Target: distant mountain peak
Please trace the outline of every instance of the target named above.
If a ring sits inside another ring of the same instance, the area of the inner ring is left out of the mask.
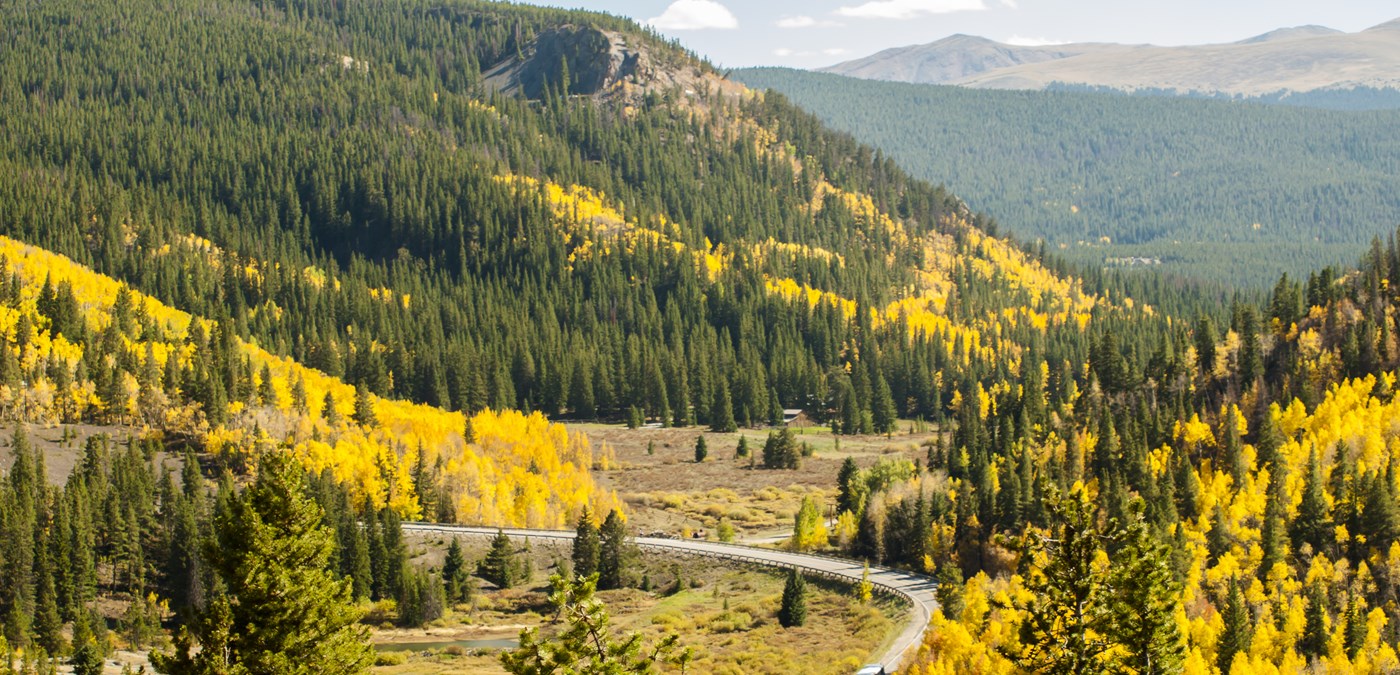
[[[1400,18],[1360,32],[1348,33],[1317,25],[1284,27],[1233,43],[1178,46],[1133,45],[1109,43],[1075,43],[1039,46],[1005,44],[974,36],[953,35],[931,43],[884,50],[878,54],[830,66],[820,71],[857,78],[925,84],[945,84],[979,88],[1038,90],[1057,85],[1074,85],[1125,91],[1191,92],[1248,96],[1359,87],[1379,89],[1400,88],[1400,28]]]
[[[961,33],[954,33],[931,44],[945,44],[961,42],[980,44],[1000,44],[995,41],[985,37]]]
[[[1342,33],[1342,31],[1319,25],[1307,25],[1277,29],[1253,37],[1238,41],[1234,44],[1257,44],[1284,40],[1314,37],[1325,35],[1333,35]]]
[[[926,83],[948,83],[1003,68],[1070,57],[1095,47],[1083,45],[1020,46],[1002,43],[984,37],[958,33],[930,43],[887,49],[871,56],[830,66],[821,71],[861,78]]]
[[[1378,31],[1400,31],[1400,17],[1381,24],[1379,24],[1368,29],[1363,32]]]

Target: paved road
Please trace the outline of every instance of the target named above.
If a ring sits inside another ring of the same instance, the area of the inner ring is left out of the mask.
[[[788,527],[781,529],[774,529],[760,532],[738,538],[736,543],[749,546],[767,546],[783,544],[793,537],[793,527]],[[826,521],[826,526],[829,531],[835,528],[838,521],[836,518],[831,518]]]
[[[862,564],[843,559],[706,541],[637,537],[631,540],[639,547],[754,563],[769,566],[800,569],[808,574],[859,582],[864,569]],[[881,567],[870,567],[870,581],[878,587],[906,598],[911,604],[911,615],[908,624],[879,661],[891,674],[916,651],[937,604],[933,594],[936,583],[927,576]],[[495,536],[497,528],[486,528],[407,522],[402,525],[406,531],[439,533],[466,536]],[[575,531],[506,529],[504,533],[513,538],[573,540]]]

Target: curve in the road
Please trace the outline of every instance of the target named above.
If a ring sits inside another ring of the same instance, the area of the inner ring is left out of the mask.
[[[860,582],[864,571],[864,564],[845,559],[706,541],[640,537],[631,539],[640,548],[684,553],[776,567],[796,568],[806,573],[851,582]],[[936,583],[930,577],[894,569],[873,566],[869,568],[870,581],[879,589],[904,597],[911,604],[911,617],[909,623],[878,662],[891,674],[918,648],[937,604],[934,594]],[[544,539],[573,540],[575,531],[484,528],[424,523],[402,523],[406,531],[440,533],[473,536],[493,536],[500,530],[513,539]]]

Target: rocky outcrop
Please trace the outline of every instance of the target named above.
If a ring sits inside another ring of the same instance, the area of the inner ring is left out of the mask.
[[[551,89],[556,91],[567,76],[569,94],[631,105],[647,94],[673,92],[689,98],[703,92],[717,92],[728,97],[740,96],[744,87],[722,77],[712,69],[698,65],[689,58],[680,58],[666,48],[650,44],[646,38],[591,27],[570,25],[542,32],[520,56],[509,58],[485,71],[486,84],[495,90],[539,100]]]
[[[542,98],[550,87],[558,88],[566,76],[569,80],[568,91],[571,95],[600,96],[629,80],[636,80],[643,58],[643,52],[629,47],[621,34],[589,27],[567,26],[543,32],[522,57],[514,57],[492,67],[485,74],[488,85],[508,93],[519,94],[532,99]]]

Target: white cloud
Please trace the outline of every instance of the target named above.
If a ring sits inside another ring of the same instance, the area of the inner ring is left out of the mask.
[[[923,15],[928,15],[988,9],[983,0],[872,0],[863,4],[838,8],[835,13],[841,16],[857,18],[908,19]]]
[[[1038,38],[1034,37],[1024,37],[1017,35],[1013,35],[1005,40],[1004,43],[1010,45],[1028,47],[1034,47],[1051,46],[1068,44],[1068,41],[1047,39],[1042,37]]]
[[[838,56],[846,54],[850,50],[843,48],[829,48],[822,50],[822,54],[830,56]]]
[[[799,15],[797,16],[785,17],[777,21],[775,25],[780,28],[793,29],[821,27],[834,27],[842,25],[838,22],[824,19],[817,19],[811,16]]]
[[[1013,9],[1018,9],[1019,6],[1017,0],[1000,0],[1002,5],[1008,8]]]
[[[773,50],[773,54],[776,56],[785,58],[791,56],[795,54],[794,50],[787,48],[778,48]]]
[[[738,20],[730,10],[722,4],[714,0],[676,0],[659,16],[646,20],[646,24],[661,30],[693,30],[716,29],[734,29],[738,27]]]

